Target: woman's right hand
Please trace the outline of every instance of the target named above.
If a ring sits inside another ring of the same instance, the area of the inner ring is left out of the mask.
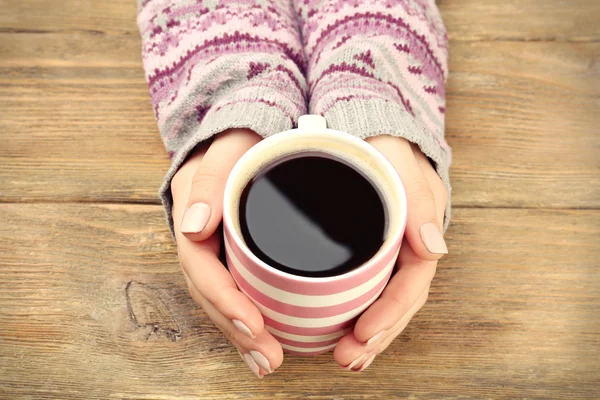
[[[222,220],[224,190],[226,181],[235,163],[244,153],[261,140],[260,136],[248,129],[231,129],[221,133],[207,146],[200,146],[177,172],[171,183],[173,199],[173,218],[180,262],[191,295],[195,302],[200,305],[215,324],[235,346],[256,376],[261,378],[281,365],[283,358],[283,352],[280,344],[264,327],[262,315],[255,305],[238,289],[235,282],[229,272],[220,261],[218,257],[222,240],[221,233],[217,230]]]

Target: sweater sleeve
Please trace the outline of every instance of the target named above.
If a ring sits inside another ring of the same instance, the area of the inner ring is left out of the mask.
[[[445,29],[434,0],[294,0],[294,7],[299,16],[304,49],[307,59],[307,79],[310,90],[309,113],[324,115],[330,128],[341,130],[362,138],[385,134],[402,137],[418,145],[423,153],[431,159],[450,194],[448,169],[451,163],[451,151],[444,138],[445,84],[448,71],[447,62],[447,39]],[[446,228],[450,215],[450,201],[448,201],[445,222]]]
[[[299,116],[306,113],[305,61],[295,13],[290,0],[138,0],[138,24],[142,39],[142,59],[154,111],[162,138],[171,159],[171,164],[160,192],[171,228],[172,196],[170,186],[173,176],[197,144],[228,128],[249,128],[264,137],[293,127]]]

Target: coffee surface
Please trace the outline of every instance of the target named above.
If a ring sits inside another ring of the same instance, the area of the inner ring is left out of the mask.
[[[320,156],[306,155],[276,163],[263,171],[248,184],[243,191],[240,203],[240,224],[243,239],[251,251],[264,262],[277,269],[296,275],[311,277],[323,277],[340,275],[360,266],[374,256],[384,242],[385,228],[385,212],[381,197],[370,181],[353,168],[340,161]]]

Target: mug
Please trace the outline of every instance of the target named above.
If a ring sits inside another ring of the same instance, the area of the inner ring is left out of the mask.
[[[405,229],[407,212],[406,194],[399,176],[389,161],[370,144],[349,134],[327,128],[325,119],[317,115],[304,115],[299,118],[298,128],[273,135],[260,142],[241,157],[232,170],[225,186],[223,224],[225,252],[228,267],[239,288],[257,307],[263,316],[266,329],[277,339],[286,352],[301,355],[316,355],[332,350],[342,336],[351,330],[356,319],[381,294],[393,272]],[[380,193],[386,214],[385,237],[381,247],[374,256],[362,265],[342,275],[326,277],[307,277],[294,275],[278,270],[262,261],[249,250],[241,234],[239,216],[240,197],[247,184],[264,169],[281,159],[306,153],[335,158],[343,161],[367,177]]]

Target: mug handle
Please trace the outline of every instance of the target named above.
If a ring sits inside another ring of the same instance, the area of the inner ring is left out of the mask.
[[[298,130],[307,130],[316,131],[323,130],[327,129],[327,124],[325,118],[319,115],[307,114],[308,115],[303,115],[299,117],[298,124]]]

